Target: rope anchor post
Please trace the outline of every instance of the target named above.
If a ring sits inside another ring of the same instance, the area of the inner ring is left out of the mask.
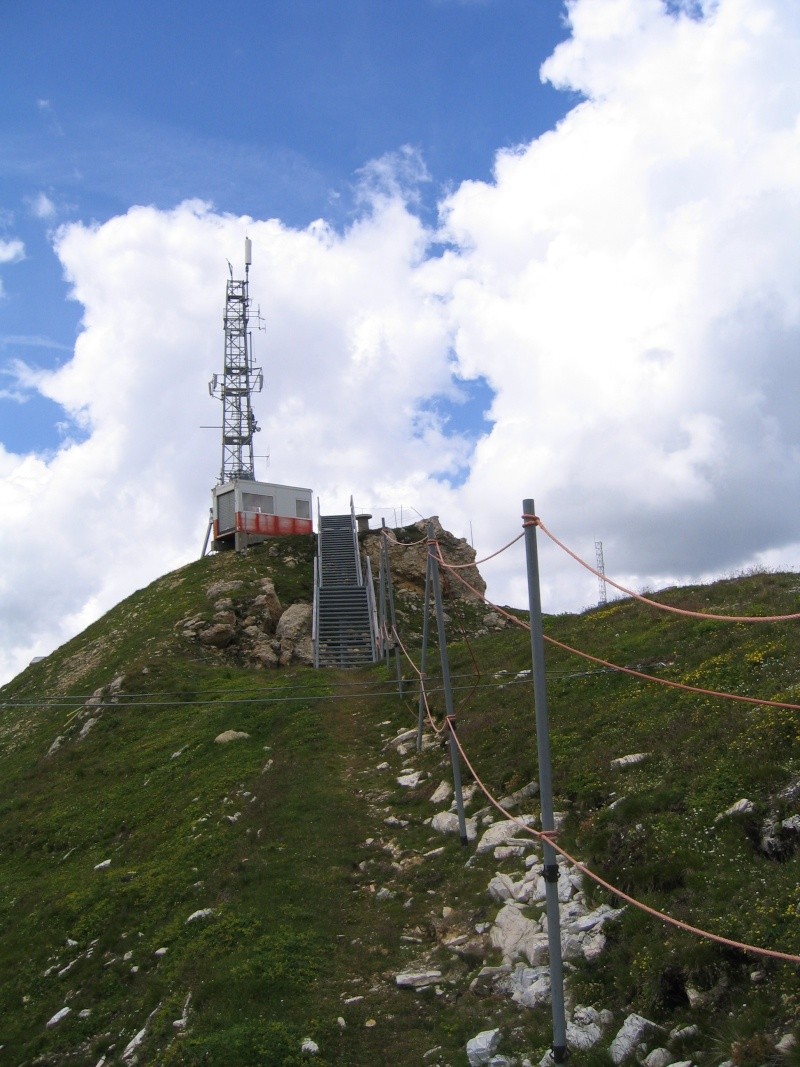
[[[523,522],[525,538],[530,614],[532,665],[539,774],[544,864],[553,1028],[552,1058],[555,1063],[565,1063],[567,1056],[563,971],[558,893],[558,875],[557,854],[548,838],[555,830],[553,803],[549,726],[544,663],[544,644],[534,501],[526,498],[523,502]]]
[[[433,523],[428,523],[428,556],[433,586],[442,677],[442,685],[444,693],[447,724],[448,745],[450,752],[459,831],[462,846],[467,846],[468,840],[462,790],[459,751],[454,737],[455,723],[455,715],[449,665],[439,569],[433,530]]]
[[[423,624],[420,675],[417,734],[416,743],[417,753],[422,751],[424,718],[426,709],[426,694],[425,690],[426,678],[430,611],[429,610],[431,573],[432,567],[430,553],[428,553],[426,560],[425,586],[423,610]]]
[[[403,697],[403,683],[400,659],[400,654],[397,642],[397,622],[387,534],[387,527],[384,519],[382,519],[382,547],[389,614],[389,622],[391,627],[392,641],[394,649],[397,682],[399,695]],[[388,666],[388,648],[387,650],[387,668]]]

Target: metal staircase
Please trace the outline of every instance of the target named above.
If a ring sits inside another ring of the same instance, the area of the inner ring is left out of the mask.
[[[377,660],[374,598],[370,568],[367,559],[367,578],[365,582],[359,551],[355,515],[351,501],[351,514],[318,517],[318,551],[315,564],[314,617],[313,643],[316,667],[356,667],[371,664]]]

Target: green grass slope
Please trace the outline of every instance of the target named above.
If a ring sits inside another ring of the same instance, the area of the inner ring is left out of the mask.
[[[550,1043],[550,1016],[469,987],[485,959],[453,951],[452,944],[491,921],[497,909],[485,891],[491,875],[510,866],[431,831],[431,793],[449,771],[444,751],[430,738],[423,753],[400,753],[390,740],[416,723],[417,696],[396,694],[393,666],[354,672],[246,669],[228,654],[181,638],[178,620],[211,610],[205,590],[213,581],[237,580],[243,597],[269,575],[283,604],[310,598],[310,542],[288,537],[245,553],[206,557],[135,594],[82,634],[0,691],[0,1063],[15,1064],[449,1064],[464,1067],[466,1041],[482,1029],[501,1027],[504,1054],[536,1063]],[[567,815],[560,841],[609,881],[671,915],[737,940],[800,954],[800,835],[782,825],[800,812],[800,730],[796,711],[684,693],[604,670],[549,647],[547,660],[556,807]],[[697,1024],[683,1058],[697,1064],[798,1063],[796,1052],[775,1053],[776,1041],[798,1031],[798,968],[695,939],[629,907],[609,932],[609,945],[598,961],[569,965],[570,998],[614,1013],[608,1039],[572,1062],[606,1065],[610,1038],[631,1010],[671,1030]],[[797,623],[734,625],[673,617],[628,600],[580,615],[547,618],[546,634],[598,656],[689,685],[800,703]],[[451,658],[462,742],[485,782],[498,797],[537,777],[532,696],[529,637],[513,629],[465,640],[454,626]],[[701,611],[754,614],[795,612],[800,601],[797,575],[759,575],[663,594],[658,598]],[[442,978],[422,993],[398,988],[395,975],[416,965],[438,968]],[[400,771],[414,768],[424,775],[417,789],[398,786]],[[611,760],[638,751],[648,758],[626,769],[613,769]],[[747,814],[716,819],[741,797],[753,803]],[[593,902],[618,903],[606,890],[586,888]],[[223,745],[214,739],[228,729],[250,735]],[[469,813],[486,806],[478,792]],[[301,1050],[308,1037],[319,1052]]]

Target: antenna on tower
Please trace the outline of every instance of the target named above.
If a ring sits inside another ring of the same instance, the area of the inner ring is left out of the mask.
[[[232,266],[228,263],[231,276],[226,285],[226,302],[224,322],[225,345],[223,374],[213,376],[209,384],[209,394],[221,400],[223,405],[222,446],[222,460],[219,485],[236,479],[255,480],[253,444],[253,435],[260,430],[253,413],[251,397],[254,392],[260,392],[263,386],[262,370],[252,363],[252,335],[249,328],[250,301],[249,296],[249,269],[252,262],[252,241],[245,237],[245,279],[234,280]]]
[[[596,569],[602,577],[598,577],[599,589],[599,605],[604,607],[607,603],[607,588],[605,578],[605,573],[603,547],[602,541],[596,539],[595,543],[596,559]]]

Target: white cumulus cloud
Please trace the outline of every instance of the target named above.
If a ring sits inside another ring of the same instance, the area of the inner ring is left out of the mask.
[[[28,203],[31,213],[34,217],[42,220],[54,218],[56,211],[56,206],[52,199],[43,192],[40,192],[28,199]]]
[[[20,262],[25,256],[25,248],[24,244],[21,240],[17,239],[6,240],[0,239],[0,264],[13,263]]]

